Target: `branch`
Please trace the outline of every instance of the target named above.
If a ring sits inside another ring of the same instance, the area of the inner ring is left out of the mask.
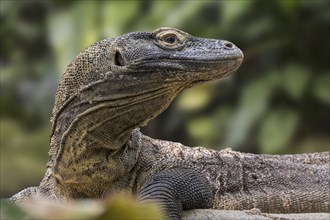
[[[302,220],[313,220],[317,219],[320,220],[325,219],[323,220],[329,219],[329,213],[308,213],[286,214],[270,214],[262,213],[257,209],[248,210],[244,211],[232,210],[223,210],[201,209],[194,209],[192,210],[184,211],[182,214],[182,220],[201,220],[199,219],[216,220],[222,219],[231,220],[270,220],[279,219]]]

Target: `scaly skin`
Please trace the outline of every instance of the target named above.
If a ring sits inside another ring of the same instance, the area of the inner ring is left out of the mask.
[[[297,155],[261,155],[245,154],[229,150],[215,151],[199,148],[190,148],[177,143],[152,139],[142,135],[137,128],[142,126],[165,110],[174,98],[183,90],[207,81],[219,79],[236,71],[243,60],[243,53],[234,45],[227,41],[197,38],[177,29],[169,28],[161,28],[151,33],[135,32],[104,40],[94,44],[78,55],[67,68],[62,77],[56,96],[53,113],[50,156],[45,176],[39,187],[30,187],[14,195],[11,200],[17,203],[30,199],[44,196],[58,200],[68,200],[85,198],[102,199],[118,191],[125,191],[136,195],[141,200],[153,200],[159,202],[165,213],[170,219],[179,219],[182,210],[197,208],[232,209],[243,209],[258,208],[265,212],[322,212],[329,211],[329,152]]]

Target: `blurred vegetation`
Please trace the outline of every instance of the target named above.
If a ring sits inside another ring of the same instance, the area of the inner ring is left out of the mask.
[[[191,146],[201,145],[215,149],[230,147],[236,150],[258,153],[298,153],[329,150],[330,96],[329,58],[330,44],[330,4],[328,0],[238,1],[70,1],[20,1],[0,0],[0,34],[1,40],[0,63],[0,104],[1,114],[0,118],[1,140],[0,193],[1,197],[7,197],[27,186],[38,185],[44,173],[48,157],[50,126],[49,120],[60,75],[64,72],[67,64],[82,50],[89,45],[99,40],[134,31],[151,31],[162,26],[170,26],[184,30],[195,36],[230,40],[244,51],[245,59],[239,71],[235,74],[219,82],[213,82],[188,90],[176,99],[169,109],[143,128],[143,132],[152,137],[175,141]]]
[[[48,220],[61,219],[98,220],[126,220],[141,219],[163,220],[165,219],[158,206],[152,203],[139,203],[133,198],[123,194],[116,194],[106,203],[98,201],[87,200],[73,201],[69,203],[60,203],[45,199],[32,200],[27,203],[17,206],[10,203],[6,199],[1,199],[0,219],[12,220],[23,219],[29,220],[36,219],[50,219]]]

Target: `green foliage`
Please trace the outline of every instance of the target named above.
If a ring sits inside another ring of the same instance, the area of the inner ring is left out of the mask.
[[[49,146],[49,129],[38,130],[31,132],[27,132],[20,128],[15,121],[7,119],[1,119],[0,124],[1,137],[0,172],[0,179],[1,193],[9,192],[10,194],[14,194],[20,188],[22,188],[22,182],[26,182],[26,185],[38,185],[44,175],[47,159],[46,158]]]
[[[187,127],[188,132],[197,142],[198,140],[199,145],[205,146],[209,146],[211,148],[218,149],[217,145],[212,145],[215,143],[219,143],[227,134],[227,129],[229,125],[232,114],[232,108],[228,106],[222,106],[221,108],[217,108],[216,111],[209,115],[209,117],[204,116],[195,118],[188,122]]]
[[[313,93],[318,100],[329,106],[330,102],[330,87],[329,89],[330,81],[330,77],[329,73],[324,73],[324,74],[317,76],[313,86]]]
[[[202,145],[210,146],[210,139],[211,141],[214,135],[215,135],[213,131],[214,131],[214,125],[211,117],[199,117],[201,118],[197,118],[188,123],[188,128],[187,128],[190,135],[201,142],[201,146]]]
[[[206,105],[210,102],[211,96],[210,94],[213,92],[214,87],[210,86],[210,84],[205,84],[197,87],[193,89],[189,89],[185,91],[184,90],[178,99],[177,106],[180,110],[190,110],[194,109],[194,110],[203,108]]]
[[[293,111],[284,109],[274,110],[268,114],[262,123],[259,135],[260,146],[262,146],[262,151],[265,153],[279,153],[278,151],[286,147],[286,144],[289,143],[297,128],[299,119],[297,113]]]
[[[152,203],[145,203],[143,204],[139,203],[131,198],[121,195],[116,195],[111,200],[109,204],[106,208],[106,210],[102,215],[97,218],[99,220],[117,220],[121,219],[125,220],[134,219],[157,219],[161,220],[166,218],[161,214],[159,207]]]
[[[229,135],[227,136],[226,145],[233,146],[238,145],[244,141],[252,127],[263,115],[268,108],[268,104],[269,98],[274,89],[274,84],[273,82],[276,78],[275,72],[271,74],[267,75],[263,78],[247,83],[242,90],[242,94],[240,98],[239,105],[238,109],[233,116],[229,129]]]
[[[134,199],[130,197],[120,194],[112,196],[111,200],[106,205],[102,202],[98,201],[92,201],[86,200],[67,203],[60,203],[46,199],[32,200],[24,204],[19,207],[12,204],[7,200],[3,199],[1,201],[1,219],[16,219],[58,219],[105,220],[153,219],[161,220],[165,219],[158,206],[153,203],[147,203],[143,204],[139,203]]]
[[[0,219],[7,220],[15,220],[19,219],[22,220],[26,220],[30,219],[24,211],[18,207],[12,204],[7,200],[5,199],[1,199],[0,204]]]
[[[305,71],[307,70],[305,69],[300,66],[296,66],[290,65],[283,72],[283,88],[289,96],[297,100],[301,99],[301,97],[306,89],[307,84],[310,77],[309,76],[309,72]]]

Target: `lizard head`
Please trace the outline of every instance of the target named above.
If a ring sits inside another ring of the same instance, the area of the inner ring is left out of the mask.
[[[240,49],[228,41],[202,38],[198,38],[178,29],[168,28],[161,28],[151,32],[133,32],[114,38],[106,39],[92,45],[78,55],[67,68],[62,77],[56,96],[53,114],[53,124],[52,141],[64,143],[88,143],[100,145],[112,149],[118,149],[128,140],[131,130],[142,126],[165,110],[175,97],[183,90],[203,82],[221,78],[237,70],[243,59],[243,54]]]
[[[113,61],[114,65],[130,70],[135,73],[143,71],[146,75],[150,72],[153,76],[157,75],[157,78],[167,82],[170,81],[176,84],[181,84],[184,88],[193,86],[202,82],[218,79],[226,76],[236,71],[242,62],[243,58],[243,54],[241,50],[232,43],[228,41],[195,37],[183,31],[172,28],[161,28],[149,33],[137,32],[121,36],[114,41]]]

